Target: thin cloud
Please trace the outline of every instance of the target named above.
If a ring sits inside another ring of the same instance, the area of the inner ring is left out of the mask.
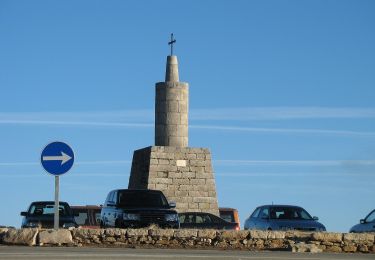
[[[371,166],[375,165],[375,160],[212,160],[216,164],[226,166],[339,166],[346,165],[367,166]]]
[[[258,120],[279,120],[302,119],[327,119],[332,118],[343,119],[345,118],[350,119],[371,118],[375,118],[375,108],[344,108],[346,107],[339,108],[317,107],[245,107],[243,108],[230,108],[196,109],[191,110],[190,117],[194,120],[227,120],[231,121]]]
[[[272,133],[295,134],[316,134],[320,135],[325,134],[323,135],[356,136],[364,136],[364,137],[368,136],[370,137],[375,136],[375,132],[350,131],[346,130],[336,130],[314,129],[307,129],[285,128],[267,128],[247,127],[231,126],[209,125],[191,125],[190,128],[195,129],[219,130],[228,131],[252,132],[267,133]]]
[[[371,137],[375,136],[375,132],[347,131],[349,130],[336,130],[314,129],[306,129],[284,128],[265,128],[249,127],[231,126],[209,125],[193,125],[188,126],[192,129],[218,130],[225,131],[249,132],[266,133],[296,134],[310,134],[325,135],[348,136],[354,136]],[[0,124],[31,125],[48,125],[53,126],[55,125],[64,126],[101,127],[114,127],[137,128],[150,128],[154,127],[154,124],[148,123],[127,123],[105,122],[87,122],[83,121],[79,122],[71,121],[41,121],[19,120],[0,120]]]

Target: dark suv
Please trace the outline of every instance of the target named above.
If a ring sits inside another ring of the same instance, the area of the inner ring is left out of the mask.
[[[55,201],[38,201],[36,202],[32,202],[27,211],[25,212],[21,212],[21,216],[24,216],[22,223],[22,228],[54,228],[54,209]],[[59,227],[65,228],[74,227],[78,226],[75,221],[73,213],[68,203],[60,201],[59,204]]]
[[[164,228],[179,228],[179,220],[177,212],[171,209],[175,207],[175,203],[169,204],[163,193],[157,190],[140,190],[120,189],[118,190],[114,190],[109,193],[101,211],[101,227],[137,228],[146,227],[152,224],[154,224]]]

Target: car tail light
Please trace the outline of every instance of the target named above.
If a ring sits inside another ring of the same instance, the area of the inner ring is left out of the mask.
[[[240,227],[238,223],[235,228],[235,230],[239,231],[240,229]]]

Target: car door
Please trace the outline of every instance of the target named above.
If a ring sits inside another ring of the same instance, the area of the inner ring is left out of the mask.
[[[366,218],[363,225],[363,231],[366,232],[374,232],[375,230],[375,210],[371,212]]]
[[[180,227],[183,228],[194,228],[196,227],[195,220],[195,214],[193,213],[184,213],[179,216],[180,221]]]
[[[270,228],[269,223],[269,208],[267,207],[262,207],[260,211],[257,219],[255,222],[255,229],[264,230],[266,230]]]

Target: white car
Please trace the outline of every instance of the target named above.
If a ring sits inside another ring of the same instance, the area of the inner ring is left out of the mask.
[[[352,227],[349,232],[353,233],[366,232],[375,232],[375,208],[373,211],[369,213],[365,219],[361,219],[360,222],[360,224],[358,224]]]

